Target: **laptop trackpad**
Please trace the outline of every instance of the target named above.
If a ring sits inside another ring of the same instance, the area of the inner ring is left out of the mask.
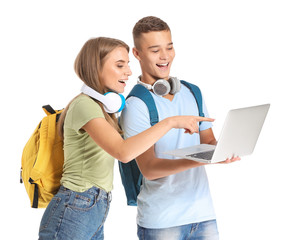
[[[210,150],[212,151],[208,151],[197,153],[186,155],[188,157],[194,158],[207,160],[211,160],[213,156],[215,150]]]

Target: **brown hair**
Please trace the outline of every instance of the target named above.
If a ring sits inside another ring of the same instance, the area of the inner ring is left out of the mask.
[[[124,47],[129,53],[129,46],[121,40],[111,38],[99,37],[88,40],[84,45],[77,56],[74,63],[74,69],[79,78],[88,86],[100,93],[103,94],[107,91],[104,87],[99,78],[99,74],[101,71],[105,61],[108,54],[118,47]],[[115,114],[109,114],[104,110],[103,105],[100,101],[95,100],[101,107],[103,111],[106,120],[116,129],[121,133]],[[58,125],[59,134],[63,139],[63,127],[66,114],[69,107],[71,103],[79,95],[72,99],[68,105],[61,114]]]
[[[165,22],[159,18],[153,16],[149,16],[141,19],[136,23],[133,29],[133,34],[134,44],[137,49],[139,49],[140,45],[139,47],[138,41],[140,38],[142,33],[147,33],[153,31],[170,31],[170,29],[166,22]]]

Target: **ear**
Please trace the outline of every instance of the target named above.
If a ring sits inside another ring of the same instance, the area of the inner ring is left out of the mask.
[[[140,61],[141,61],[140,54],[139,56],[139,51],[135,46],[132,50],[133,54],[135,57],[136,58]]]

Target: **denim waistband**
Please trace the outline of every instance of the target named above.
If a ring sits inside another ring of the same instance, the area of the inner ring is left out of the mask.
[[[86,191],[93,194],[98,194],[98,198],[108,199],[110,201],[112,200],[112,196],[111,192],[107,192],[104,190],[100,188],[98,188],[94,186],[89,189],[87,190]],[[71,190],[61,185],[60,187],[60,191],[65,192],[69,191],[77,193],[76,192],[76,191]]]

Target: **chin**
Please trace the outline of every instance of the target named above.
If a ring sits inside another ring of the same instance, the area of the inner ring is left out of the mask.
[[[114,92],[121,93],[121,94],[124,93],[125,89],[126,88],[121,88],[123,89],[118,89]]]
[[[170,72],[171,71],[167,71],[165,72],[161,72],[157,74],[157,77],[163,79],[168,79],[170,75],[169,76]]]
[[[169,79],[169,75],[165,74],[161,74],[156,77],[158,79],[163,79],[168,80]]]

